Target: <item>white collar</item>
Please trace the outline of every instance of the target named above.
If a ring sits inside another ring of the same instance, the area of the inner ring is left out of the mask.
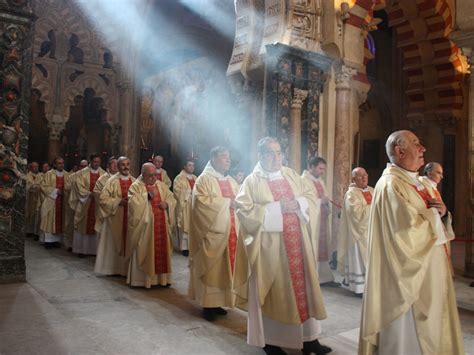
[[[282,174],[281,169],[275,172],[270,172],[264,169],[260,162],[258,162],[255,167],[253,172],[262,177],[270,180],[271,181],[283,179],[283,175]]]
[[[219,179],[227,179],[227,177],[217,171],[216,171],[212,165],[211,161],[208,161],[207,165],[206,166],[203,171],[203,173],[207,173]]]
[[[64,176],[64,169],[63,171],[59,171],[55,169],[55,172],[56,176],[60,177]]]

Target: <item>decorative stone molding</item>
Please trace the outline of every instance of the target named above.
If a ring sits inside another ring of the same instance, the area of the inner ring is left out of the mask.
[[[308,96],[308,92],[309,91],[296,88],[295,88],[293,93],[293,97],[291,103],[291,108],[294,109],[301,109],[304,101],[307,97]]]
[[[347,65],[342,65],[339,70],[335,73],[335,78],[336,90],[348,90],[352,87],[350,85],[351,83],[352,77],[357,74],[357,70],[351,67],[345,66]]]
[[[48,127],[50,135],[49,138],[51,140],[59,140],[62,132],[65,128],[67,119],[66,119],[62,116],[59,114],[53,114],[53,115],[49,117],[47,115],[48,123]]]

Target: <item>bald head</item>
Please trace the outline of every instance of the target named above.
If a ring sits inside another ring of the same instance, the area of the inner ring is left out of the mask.
[[[88,165],[88,161],[86,160],[81,160],[79,165],[79,169],[81,170],[87,167]]]
[[[406,130],[401,130],[392,133],[388,138],[386,144],[386,152],[390,162],[406,170],[416,172],[424,163],[424,159],[423,155],[426,150],[420,142],[417,136],[413,132]]]
[[[368,183],[368,175],[365,169],[361,167],[358,167],[352,170],[352,180],[355,185],[359,188],[364,189],[367,187]]]
[[[156,166],[152,163],[144,163],[141,169],[141,173],[143,181],[146,185],[153,185],[156,183],[157,179],[157,170]]]

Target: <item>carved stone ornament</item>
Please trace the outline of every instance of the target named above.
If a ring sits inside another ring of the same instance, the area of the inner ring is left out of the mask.
[[[301,109],[303,104],[303,101],[307,98],[308,94],[308,91],[306,90],[299,89],[295,88],[294,91],[292,100],[291,104],[291,108],[297,109]]]
[[[50,140],[59,140],[60,138],[61,133],[65,128],[66,125],[65,120],[61,115],[55,114],[48,120],[48,129],[49,127],[50,137],[49,135]]]
[[[336,72],[335,77],[336,89],[350,89],[350,85],[352,77],[357,74],[357,70],[351,67],[345,66],[343,64],[338,72]]]

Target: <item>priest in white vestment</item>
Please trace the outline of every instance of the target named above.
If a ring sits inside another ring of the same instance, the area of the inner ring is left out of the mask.
[[[417,171],[423,165],[425,148],[421,144],[417,136],[410,131],[396,131],[389,136],[386,143],[386,151],[391,163],[387,167],[375,187],[368,223],[369,254],[363,305],[359,344],[359,354],[397,355],[414,354],[446,354],[459,355],[464,354],[462,335],[448,257],[445,246],[449,238],[445,231],[441,219],[446,213],[446,206],[431,193],[428,186],[419,181]]]
[[[172,184],[171,180],[168,175],[167,171],[163,168],[164,160],[163,156],[159,155],[158,155],[153,158],[153,163],[157,169],[157,179],[161,182],[162,182],[169,187],[170,189]]]
[[[93,153],[90,157],[90,165],[86,168],[78,172],[71,192],[70,201],[71,208],[75,204],[74,224],[73,249],[72,251],[80,257],[87,255],[96,255],[98,243],[97,236],[95,229],[96,215],[96,201],[93,192],[96,182],[106,172],[100,168],[101,159],[99,154]]]
[[[94,272],[104,275],[119,275],[126,276],[128,271],[128,265],[126,255],[126,248],[128,224],[128,191],[131,185],[136,180],[130,174],[130,160],[123,156],[116,160],[119,172],[108,179],[101,191],[98,199],[101,212],[102,221],[98,226],[98,232],[100,237]],[[111,170],[109,165],[109,172]]]
[[[146,163],[142,166],[141,175],[130,187],[128,193],[128,229],[127,234],[126,257],[130,258],[127,281],[128,285],[149,288],[154,285],[160,285],[166,287],[171,286],[171,265],[172,243],[171,235],[173,224],[176,201],[168,186],[157,179],[157,170],[154,164]]]
[[[179,250],[181,250],[183,256],[189,256],[189,251],[188,242],[190,225],[191,213],[192,193],[195,182],[197,178],[193,173],[195,168],[194,160],[187,160],[184,165],[183,169],[173,181],[173,190],[177,203],[176,209],[177,229],[177,239]]]
[[[66,202],[64,199],[64,182],[67,174],[64,170],[64,158],[56,157],[53,163],[53,169],[48,171],[42,178],[40,187],[42,196],[42,203],[40,211],[41,215],[41,221],[40,228],[42,235],[45,248],[60,247],[64,231],[64,206]]]
[[[367,225],[373,192],[373,188],[368,185],[368,174],[364,168],[358,167],[352,171],[352,183],[345,194],[342,209],[340,225],[338,237],[338,247],[337,251],[338,263],[338,270],[344,277],[342,286],[357,294],[363,294],[365,285],[365,276],[367,264],[368,250]]]
[[[316,206],[315,195],[294,170],[282,166],[282,155],[280,144],[273,138],[265,137],[258,144],[258,153],[259,161],[251,174],[245,179],[235,200],[241,231],[239,236],[235,270],[234,288],[239,306],[248,308],[247,342],[251,345],[261,347],[268,354],[286,354],[281,348],[302,349],[304,354],[316,353],[320,354],[329,353],[331,349],[319,343],[318,338],[321,331],[319,320],[327,318],[319,283],[315,256],[309,233],[309,219]]]
[[[103,221],[104,217],[103,212],[99,203],[98,204],[100,195],[106,184],[109,179],[118,172],[118,166],[116,157],[110,157],[108,161],[107,168],[105,174],[101,175],[95,184],[93,192],[95,201],[97,202],[96,214],[95,229],[97,233],[98,240],[100,241],[100,233],[101,225]]]
[[[235,296],[232,292],[235,259],[239,226],[235,213],[234,199],[238,191],[238,186],[230,176],[224,176],[231,164],[230,152],[225,147],[214,147],[211,151],[211,158],[202,173],[198,178],[194,187],[193,196],[190,242],[190,273],[189,296],[203,308],[203,316],[207,321],[212,321],[219,315],[226,315],[227,311],[223,307],[233,308],[235,304]]]
[[[319,157],[312,157],[308,163],[308,169],[303,172],[302,177],[304,182],[311,190],[315,196],[317,203],[317,208],[312,212],[311,219],[311,239],[313,244],[313,248],[317,256],[317,260],[319,280],[321,284],[328,283],[334,281],[334,276],[330,267],[330,262],[333,250],[332,246],[331,229],[331,210],[329,197],[327,196],[326,187],[322,178],[326,172],[327,164],[323,158]]]

